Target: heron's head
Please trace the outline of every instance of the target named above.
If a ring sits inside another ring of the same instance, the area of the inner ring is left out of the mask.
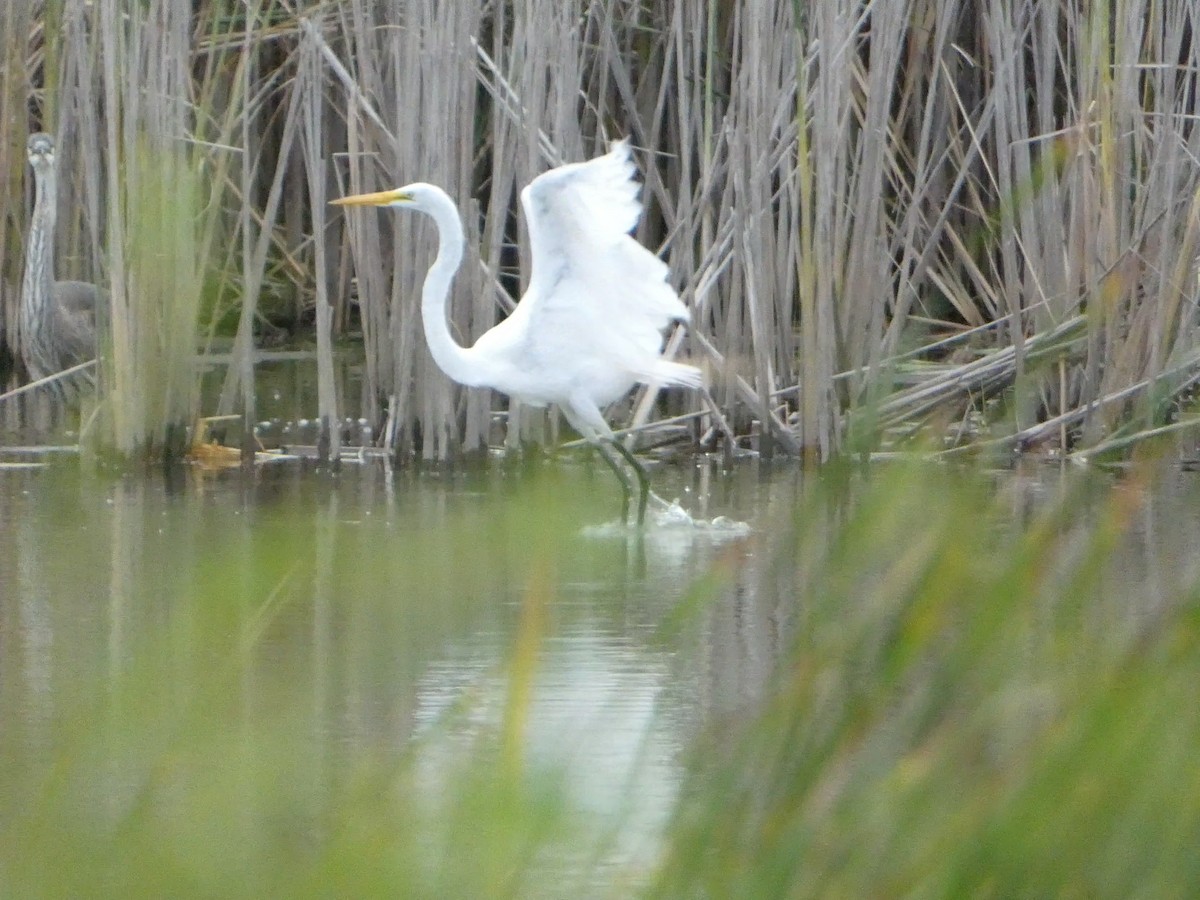
[[[36,169],[47,169],[53,167],[55,150],[53,138],[49,134],[39,132],[31,135],[27,143],[28,162]]]
[[[444,192],[432,185],[418,182],[400,188],[373,193],[353,195],[329,201],[332,205],[347,206],[371,206],[405,208],[428,212],[438,197],[444,196]]]

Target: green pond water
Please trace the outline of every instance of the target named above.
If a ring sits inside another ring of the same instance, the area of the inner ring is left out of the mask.
[[[655,467],[653,489],[688,512],[635,532],[615,525],[620,493],[609,470],[568,453],[553,464],[441,473],[392,470],[379,461],[344,464],[336,474],[297,462],[263,465],[253,471],[106,476],[67,456],[41,468],[0,468],[0,880],[49,896],[108,895],[288,896],[440,890],[459,895],[624,896],[656,866],[698,735],[749,716],[807,613],[799,591],[813,545],[795,532],[836,535],[862,474],[807,507],[809,489],[834,476],[746,462],[727,472],[708,459]],[[1078,628],[1110,629],[1152,615],[1200,571],[1200,487],[1188,472],[1172,471],[1138,506],[1133,521],[1106,555],[1093,604]],[[989,518],[967,545],[986,558],[996,533],[1014,533],[1065,492],[1077,492],[1079,533],[1120,475],[1038,468],[984,475],[985,493],[1007,518]],[[894,521],[858,535],[867,586],[880,549],[898,546]]]
[[[336,475],[294,462],[264,465],[251,475],[186,470],[173,477],[87,475],[73,458],[43,468],[0,470],[0,804],[3,818],[68,830],[67,846],[97,844],[130,821],[158,823],[163,853],[212,855],[233,871],[245,854],[273,852],[273,842],[317,841],[328,820],[345,810],[347,786],[363,773],[404,763],[428,785],[451,776],[480,733],[519,731],[523,766],[549,774],[592,833],[612,832],[586,864],[590,872],[647,865],[676,794],[684,748],[714,706],[735,706],[767,677],[779,626],[754,598],[739,593],[721,601],[724,638],[665,632],[663,625],[722,553],[744,557],[754,537],[729,527],[675,523],[636,534],[615,524],[620,494],[609,470],[568,461],[545,470],[438,475],[391,472],[379,462],[344,465]],[[657,468],[654,487],[704,518],[760,519],[787,498],[794,471],[763,480],[750,467],[726,477],[709,464]],[[511,672],[521,661],[522,623],[535,619],[527,695],[514,713]]]

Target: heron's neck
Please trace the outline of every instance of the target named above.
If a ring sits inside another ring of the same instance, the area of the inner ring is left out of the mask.
[[[31,336],[48,324],[50,318],[43,312],[51,299],[54,279],[53,270],[53,245],[56,215],[55,192],[55,175],[53,170],[35,172],[36,182],[36,199],[29,230],[22,286],[22,327],[26,334]]]
[[[451,282],[462,261],[464,239],[461,220],[453,201],[444,193],[439,191],[424,210],[433,218],[438,231],[439,247],[436,259],[425,278],[422,294],[422,312],[423,328],[428,346],[437,365],[454,381],[471,386],[479,385],[479,374],[471,349],[462,347],[455,341],[447,325],[447,308]]]

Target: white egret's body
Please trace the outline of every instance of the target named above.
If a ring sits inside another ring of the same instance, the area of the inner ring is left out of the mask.
[[[464,238],[458,211],[444,190],[421,182],[391,191],[341,198],[335,204],[389,206],[412,209],[431,215],[439,232],[439,252],[425,279],[422,297],[423,328],[434,360],[449,377],[467,386],[492,388],[533,406],[556,404],[579,434],[598,444],[618,472],[604,442],[612,442],[612,434],[601,409],[626,394],[637,383],[699,387],[704,383],[699,369],[662,358],[662,331],[673,322],[688,322],[689,313],[667,281],[668,267],[630,235],[641,211],[629,146],[625,141],[615,143],[609,153],[591,161],[559,167],[537,177],[520,194],[529,232],[532,268],[528,290],[511,315],[485,333],[469,349],[456,343],[445,320],[450,283],[462,260]],[[641,466],[618,444],[613,444],[635,468],[642,489],[639,522],[644,512],[647,487]]]

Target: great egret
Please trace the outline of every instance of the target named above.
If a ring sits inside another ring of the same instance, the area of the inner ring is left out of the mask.
[[[467,386],[493,388],[532,406],[558,405],[571,426],[595,445],[620,478],[624,491],[623,520],[627,520],[633,486],[609,448],[621,453],[636,475],[639,492],[637,522],[643,523],[649,488],[646,470],[615,437],[600,410],[639,383],[703,387],[699,369],[662,358],[662,331],[672,323],[689,321],[688,311],[667,281],[668,267],[630,235],[642,212],[629,143],[620,140],[604,155],[586,162],[561,166],[537,176],[521,193],[531,246],[532,269],[528,290],[512,314],[482,335],[470,349],[455,342],[446,323],[446,305],[451,281],[462,260],[464,241],[461,221],[453,201],[441,188],[420,182],[393,190],[350,196],[331,201],[341,206],[383,206],[417,210],[433,218],[439,237],[438,254],[423,283],[422,302],[423,331],[436,364],[452,379]]]
[[[28,159],[35,177],[36,197],[28,238],[19,317],[21,355],[30,378],[38,381],[95,355],[95,314],[100,293],[95,285],[78,281],[55,281],[53,274],[54,237],[56,220],[56,176],[54,140],[49,134],[34,133],[27,142]],[[62,396],[62,387],[55,385],[56,391]]]

